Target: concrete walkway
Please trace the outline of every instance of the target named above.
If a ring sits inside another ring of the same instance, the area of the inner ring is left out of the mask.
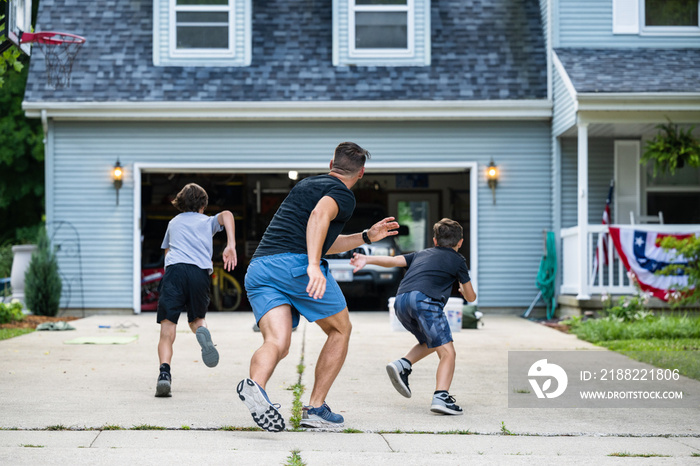
[[[409,333],[391,331],[387,312],[352,312],[353,332],[348,358],[326,402],[346,418],[344,432],[283,432],[278,434],[246,430],[256,426],[235,392],[236,384],[247,374],[250,357],[263,339],[251,330],[253,321],[251,313],[208,314],[209,327],[222,359],[213,370],[201,363],[198,343],[182,320],[175,345],[172,398],[154,398],[158,366],[156,349],[159,331],[153,314],[133,316],[95,316],[71,322],[78,330],[69,332],[38,332],[0,342],[0,464],[166,464],[173,461],[204,464],[287,464],[295,452],[306,465],[547,464],[630,464],[700,464],[700,407],[681,409],[508,409],[508,350],[567,350],[598,351],[602,359],[611,354],[576,338],[514,316],[486,315],[481,329],[456,331],[457,368],[451,391],[466,414],[454,417],[435,415],[429,409],[438,357],[432,356],[415,365],[411,377],[412,399],[398,396],[387,377],[384,364],[403,355],[415,342]],[[317,325],[303,323],[293,335],[291,353],[280,365],[267,387],[272,401],[281,403],[288,427],[294,393],[288,388],[300,381],[297,367],[303,357],[304,370],[300,380],[307,390],[301,400],[306,403],[313,381],[315,360],[326,338]],[[119,345],[68,345],[63,342],[79,337],[137,336],[135,342]],[[700,394],[700,382],[681,378],[683,392]],[[653,455],[620,458],[612,455]]]

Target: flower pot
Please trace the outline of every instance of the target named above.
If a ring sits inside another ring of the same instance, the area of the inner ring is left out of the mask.
[[[12,247],[13,255],[13,261],[11,271],[11,275],[12,299],[18,299],[24,306],[25,300],[25,274],[30,262],[33,251],[38,247],[35,245],[17,245]]]

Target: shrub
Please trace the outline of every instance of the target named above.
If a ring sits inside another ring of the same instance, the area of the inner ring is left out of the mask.
[[[54,316],[58,314],[62,284],[58,269],[58,264],[55,254],[45,230],[43,228],[39,234],[37,248],[32,255],[25,277],[25,291],[27,307],[36,315]]]
[[[12,246],[9,242],[4,244],[0,245],[0,278],[10,277],[13,259]]]
[[[23,319],[24,315],[22,311],[23,307],[20,301],[13,299],[9,304],[7,303],[0,302],[0,324],[3,324],[21,320]]]

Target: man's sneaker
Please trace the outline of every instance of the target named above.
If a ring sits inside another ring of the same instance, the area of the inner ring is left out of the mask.
[[[214,345],[209,330],[203,326],[196,329],[196,338],[202,349],[202,359],[206,366],[211,367],[215,367],[219,361],[219,354]]]
[[[402,396],[409,398],[411,397],[411,391],[408,382],[408,377],[412,371],[411,369],[407,369],[401,364],[400,360],[396,360],[396,361],[389,363],[386,367],[387,372],[394,387]]]
[[[156,392],[155,397],[171,397],[171,374],[167,372],[162,371],[159,376],[157,383]]]
[[[271,403],[265,391],[253,380],[246,378],[239,383],[237,387],[237,392],[240,398],[249,410],[256,424],[263,429],[272,432],[278,432],[284,430],[285,426],[284,420],[278,410],[280,405]]]
[[[322,406],[318,408],[316,408],[309,406],[304,406],[302,410],[302,419],[299,426],[303,427],[320,428],[327,427],[338,428],[344,426],[344,419],[341,415],[333,413],[328,405],[324,402]]]
[[[434,394],[432,404],[430,409],[432,412],[452,415],[463,415],[463,410],[459,406],[455,404],[455,398],[446,392],[442,392],[435,395]]]

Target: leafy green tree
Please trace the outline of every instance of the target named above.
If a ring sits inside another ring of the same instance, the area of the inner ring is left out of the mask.
[[[683,274],[688,275],[688,286],[674,291],[670,296],[670,302],[674,305],[691,305],[700,303],[700,236],[694,235],[684,239],[680,239],[672,237],[666,237],[662,239],[661,246],[666,250],[670,250],[675,249],[676,253],[682,256],[687,260],[686,265],[671,264],[658,272],[664,275],[670,275]]]
[[[25,275],[25,291],[27,308],[37,315],[54,316],[58,314],[62,286],[62,282],[59,274],[56,256],[45,229],[41,229],[39,236],[37,248],[33,253]]]
[[[21,107],[24,94],[29,66],[25,66],[19,73],[11,73],[6,76],[5,84],[0,93],[0,243],[16,240],[16,232],[18,228],[33,226],[40,223],[44,210],[44,156],[43,133],[40,120],[26,118]],[[20,60],[27,61],[28,57],[23,56]]]
[[[14,45],[0,55],[0,88],[2,88],[4,83],[4,77],[8,70],[13,70],[19,73],[25,65],[19,60],[21,53]],[[5,5],[6,7],[7,0],[0,0],[0,23],[5,21],[5,17],[4,13],[6,10]],[[4,34],[0,34],[0,44],[8,40]]]

